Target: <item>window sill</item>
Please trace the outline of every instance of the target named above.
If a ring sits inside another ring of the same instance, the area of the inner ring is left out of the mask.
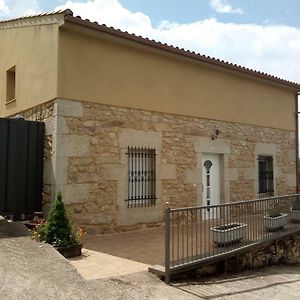
[[[5,105],[8,105],[12,103],[16,102],[16,98],[15,98],[11,100],[10,100],[5,103]]]

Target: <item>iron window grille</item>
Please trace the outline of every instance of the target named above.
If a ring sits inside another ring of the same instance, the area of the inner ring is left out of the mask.
[[[259,188],[258,197],[263,197],[274,196],[274,184],[273,163],[273,157],[270,155],[259,155],[258,158]]]
[[[128,157],[128,199],[126,199],[129,208],[136,207],[154,206],[156,202],[156,151],[154,148],[132,147],[128,147],[127,155]]]

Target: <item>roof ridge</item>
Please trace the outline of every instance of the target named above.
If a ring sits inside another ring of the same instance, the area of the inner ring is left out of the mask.
[[[68,21],[74,22],[83,25],[87,25],[92,28],[100,30],[104,32],[138,42],[178,54],[182,55],[216,65],[229,69],[246,73],[253,76],[257,76],[263,78],[267,80],[271,80],[281,84],[287,85],[294,88],[300,89],[300,83],[295,82],[261,71],[250,68],[234,63],[229,62],[225,60],[213,57],[206,55],[190,50],[158,41],[132,33],[115,28],[111,26],[110,27],[105,24],[100,24],[96,21],[92,22],[88,19],[82,19],[80,16],[66,15],[65,18]]]
[[[4,23],[9,22],[20,20],[33,18],[38,17],[48,16],[52,15],[61,14],[73,16],[73,14],[72,10],[68,9],[64,9],[50,12],[45,12],[31,15],[23,16],[15,18],[1,20],[0,18],[0,23]]]

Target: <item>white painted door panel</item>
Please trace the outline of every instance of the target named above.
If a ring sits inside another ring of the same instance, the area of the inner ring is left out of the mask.
[[[219,155],[215,154],[203,154],[202,159],[202,201],[203,199],[202,205],[205,206],[217,205],[220,204],[220,172],[219,159]],[[204,219],[213,218],[218,218],[218,213],[216,209],[212,209],[208,208],[203,214]]]

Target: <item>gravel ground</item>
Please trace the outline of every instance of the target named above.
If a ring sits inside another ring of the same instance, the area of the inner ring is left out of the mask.
[[[88,281],[84,280],[73,266],[53,248],[49,245],[39,243],[31,239],[23,224],[17,222],[11,223],[1,218],[0,223],[0,299],[8,300],[13,299],[79,299],[147,299],[199,299],[199,297],[191,295],[186,292],[166,285],[153,275],[146,272],[142,272],[126,276],[122,276],[101,280],[92,280]]]

